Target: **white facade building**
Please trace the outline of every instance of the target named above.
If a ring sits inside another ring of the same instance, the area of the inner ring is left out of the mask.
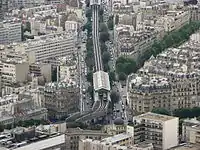
[[[69,34],[56,34],[41,36],[34,40],[29,41],[26,43],[22,45],[22,47],[28,55],[29,63],[41,62],[46,61],[49,59],[58,57],[62,57],[66,56],[71,55],[74,53],[75,53],[75,43],[74,36],[68,33]]]
[[[0,21],[0,44],[7,44],[15,42],[20,42],[22,39],[22,37],[21,32],[22,34],[21,27],[21,23],[1,23]]]
[[[28,63],[24,62],[14,62],[7,60],[5,61],[0,61],[0,68],[2,69],[0,69],[2,86],[9,85],[13,83],[22,82],[26,81],[27,80],[27,76],[29,71],[29,68]]]
[[[157,114],[149,112],[138,116],[133,117],[133,121],[135,124],[142,125],[138,128],[141,128],[141,130],[138,130],[138,134],[136,130],[134,132],[140,139],[139,141],[153,142],[152,143],[155,149],[164,150],[177,146],[179,141],[179,136],[178,131],[179,131],[178,127],[179,123],[179,119],[176,117],[169,116]],[[135,140],[136,138],[136,136],[134,136],[134,142],[137,143]],[[144,129],[145,126],[145,131]],[[142,138],[143,136],[143,140]]]
[[[12,1],[13,5],[14,6],[19,8],[22,7],[31,7],[43,5],[45,2],[45,0],[14,0]]]
[[[74,21],[66,21],[65,24],[65,30],[68,31],[72,31],[77,32],[78,30],[78,26],[79,28],[78,22]]]

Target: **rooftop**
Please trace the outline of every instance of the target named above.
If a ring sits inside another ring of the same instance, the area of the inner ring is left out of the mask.
[[[154,148],[153,147],[152,143],[146,142],[141,142],[141,143],[133,145],[134,148],[152,148],[150,147]]]
[[[198,144],[182,143],[184,144],[180,144],[180,145],[170,149],[171,150],[200,150],[200,145]]]
[[[163,122],[173,119],[178,118],[176,117],[170,116],[153,113],[149,112],[135,117],[136,118],[145,119],[159,121]]]
[[[124,139],[131,138],[132,137],[131,134],[123,133],[115,135],[114,136],[102,139],[101,142],[110,143],[114,144],[115,143],[118,141],[120,141]]]
[[[99,72],[95,72],[93,75],[94,87],[95,90],[99,90],[104,89],[110,91],[110,85],[108,73],[107,73],[103,71],[97,71]]]
[[[44,149],[58,145],[66,143],[65,142],[65,136],[64,134],[59,136],[53,137],[48,139],[33,143],[30,144],[22,147],[20,147],[14,150],[39,150]]]

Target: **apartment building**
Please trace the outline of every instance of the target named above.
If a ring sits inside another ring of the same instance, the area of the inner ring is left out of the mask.
[[[100,140],[110,136],[112,136],[104,132],[97,130],[85,130],[78,128],[68,128],[66,133],[65,135],[66,145],[66,149],[69,150],[79,150],[79,141],[82,140],[86,139],[90,138],[88,139]]]
[[[79,150],[94,150],[92,149],[107,150],[111,149],[114,150],[118,150],[122,149],[125,150],[125,147],[127,150],[127,147],[132,145],[133,143],[133,136],[132,138],[131,134],[123,133],[122,134],[118,134],[111,137],[106,138],[101,140],[85,139],[84,141],[84,139],[79,141]]]
[[[12,84],[12,83],[23,82],[27,80],[27,76],[29,71],[29,67],[28,63],[24,62],[18,62],[14,60],[10,60],[8,59],[4,61],[1,61],[0,64],[1,80],[1,85],[4,86]]]
[[[195,126],[193,126],[188,127],[187,125],[187,129],[186,127],[185,132],[188,134],[184,135],[186,137],[186,141],[189,143],[198,144],[200,144],[200,126],[198,125],[193,125]]]
[[[43,76],[45,80],[45,82],[50,82],[51,80],[52,69],[52,65],[51,64],[41,63],[35,63],[30,65],[29,66],[29,73],[34,76],[36,77],[40,77]]]
[[[22,45],[22,49],[24,49],[28,56],[29,62],[30,63],[41,62],[46,61],[49,59],[58,57],[62,57],[66,56],[71,55],[76,52],[75,45],[74,36],[69,33],[60,34],[53,34],[49,35],[41,36],[34,40],[29,41],[25,43]]]
[[[199,53],[198,48],[200,44],[197,40],[190,40],[177,48],[170,48],[160,54],[155,58],[153,57],[147,61],[141,69],[135,74],[129,76],[127,84],[128,84],[128,88],[127,101],[132,109],[138,112],[146,112],[150,111],[154,108],[160,107],[165,108],[169,110],[173,110],[179,108],[191,108],[199,105],[199,77],[198,69],[199,63],[197,63],[199,58],[198,53]]]
[[[147,5],[145,5],[141,6],[141,11],[144,17],[144,19],[149,17],[152,16],[156,17],[165,15],[167,12],[169,8],[169,3],[162,1],[153,1],[155,2],[150,1],[152,2]]]
[[[17,61],[28,62],[28,60],[27,56],[25,52],[18,49],[17,46],[19,44],[15,43],[11,43],[13,44],[1,45],[0,46],[0,59],[6,60],[8,59],[9,61],[9,59]]]
[[[12,149],[19,150],[58,150],[66,150],[65,147],[65,135],[63,134],[58,133],[58,131],[53,127],[49,125],[44,126],[42,125],[38,126],[31,126],[26,128],[24,127],[20,127],[20,126],[10,130],[8,130],[5,132],[1,132],[1,138],[8,142],[6,142],[3,144],[1,144],[0,149],[3,150],[8,150]],[[11,142],[14,141],[16,142]]]
[[[31,89],[31,84],[28,82],[16,82],[18,83],[13,83],[9,85],[5,85],[5,86],[2,90],[2,95],[3,95],[18,94],[23,91],[27,91]]]
[[[78,72],[79,74],[78,67],[77,60],[76,60],[72,57],[65,57],[61,58],[58,58],[59,64],[57,67],[57,80],[60,81],[70,81],[70,80],[74,81],[78,81]]]
[[[166,32],[171,32],[171,31],[179,29],[186,24],[189,23],[190,18],[190,14],[189,11],[167,11],[167,14],[163,17],[159,17],[159,18],[156,22],[156,26],[160,26],[164,28]]]
[[[121,124],[123,125],[110,124],[112,125],[104,125],[103,129],[102,130],[109,134],[114,135],[126,132],[127,128],[127,125]]]
[[[190,5],[189,4],[188,9],[190,13],[190,20],[192,21],[196,21],[200,20],[200,10],[199,5]]]
[[[45,0],[12,0],[11,5],[12,3],[12,6],[16,8],[24,7],[28,8],[26,7],[32,7],[39,6],[45,4]]]
[[[199,142],[199,138],[198,140],[199,136],[200,128],[199,129],[200,125],[200,121],[199,121],[195,118],[191,118],[193,119],[187,119],[183,120],[182,127],[182,141],[187,143],[200,144]]]
[[[128,25],[134,26],[135,31],[136,30],[136,26],[137,14],[133,13],[129,14],[119,14],[119,24]]]
[[[157,32],[154,27],[147,27],[141,30],[135,31],[133,27],[134,26],[122,25],[118,25],[120,26],[116,27],[116,30],[114,34],[115,36],[115,40],[116,52],[118,56],[122,55],[134,57],[133,58],[136,60],[151,46],[156,39],[157,37]]]
[[[0,22],[0,44],[7,44],[15,42],[19,42],[22,41],[22,34],[21,27],[21,23],[17,22],[9,21],[3,21],[5,22]]]
[[[0,22],[4,19],[4,15],[6,11],[7,12],[9,8],[9,1],[7,0],[1,0],[0,5]]]
[[[77,33],[79,29],[79,23],[76,21],[66,21],[65,24],[65,31],[69,31],[67,32],[72,31],[77,35]]]
[[[113,5],[112,10],[114,14],[126,14],[133,13],[133,6],[119,3],[117,2],[113,3]]]
[[[136,127],[141,130],[134,130],[134,143],[139,143],[143,141],[145,141],[153,144],[154,149],[159,150],[166,150],[173,147],[178,145],[179,139],[179,133],[178,135],[179,130],[178,125],[179,127],[179,119],[176,117],[169,116],[157,114],[149,112],[138,116],[135,116],[133,119],[134,124],[138,126]]]
[[[20,96],[16,94],[12,94],[10,95],[6,95],[0,98],[0,123],[3,124],[7,124],[16,123],[19,121],[23,121],[32,119],[36,119],[38,120],[42,119],[46,120],[47,118],[47,109],[45,108],[36,106],[34,102],[34,98],[33,100],[32,97],[18,97]]]
[[[53,118],[60,118],[65,117],[70,114],[73,113],[77,112],[79,109],[79,96],[80,98],[79,91],[79,87],[73,82],[57,82],[53,83],[48,83],[45,85],[44,92],[45,102],[45,106],[49,111],[49,116]]]
[[[60,16],[56,13],[50,14],[54,17],[50,18],[47,18],[49,17],[41,15],[39,16],[38,14],[38,17],[29,19],[30,24],[31,28],[31,35],[38,36],[36,35],[47,34],[51,34],[62,33],[63,31],[63,27],[60,26],[60,21],[61,17],[58,17]]]

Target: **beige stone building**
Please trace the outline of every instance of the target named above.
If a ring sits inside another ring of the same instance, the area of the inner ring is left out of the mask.
[[[193,119],[187,119],[183,120],[182,129],[182,141],[188,143],[196,144],[200,144],[200,121],[199,121],[195,118],[191,118]]]
[[[101,140],[94,140],[90,139],[80,140],[79,143],[79,150],[95,150],[93,149],[98,150],[96,149],[103,150],[120,150],[120,149],[124,150],[128,150],[127,147],[132,145],[133,143],[133,136],[132,138],[131,134],[123,133],[122,134],[118,134],[111,137],[105,138]]]
[[[79,87],[74,83],[59,82],[55,82],[53,83],[49,83],[45,85],[44,91],[45,103],[45,107],[48,109],[49,117],[58,118],[67,117],[69,114],[77,112],[79,109]]]
[[[82,140],[87,139],[100,140],[107,137],[112,136],[104,132],[97,130],[85,130],[78,128],[69,128],[69,130],[68,128],[65,136],[66,144],[67,147],[65,148],[68,150],[79,150],[79,141]]]

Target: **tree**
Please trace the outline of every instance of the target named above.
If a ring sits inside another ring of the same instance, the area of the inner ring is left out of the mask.
[[[118,25],[119,21],[119,15],[116,15],[115,18],[115,24]]]
[[[86,16],[88,19],[92,17],[92,9],[87,9],[86,12]]]
[[[109,33],[107,32],[100,32],[100,40],[101,42],[105,42],[109,40]]]
[[[89,86],[87,90],[90,95],[93,101],[94,98],[92,97],[94,96],[93,91],[94,90],[93,86]]]
[[[87,30],[88,35],[90,35],[92,31],[92,24],[89,20],[84,26],[84,29],[88,29]]]
[[[125,73],[123,74],[128,75],[137,71],[137,68],[136,63],[132,58],[126,57],[121,56],[121,57],[118,58],[116,62],[116,72],[119,73]]]
[[[92,68],[93,68],[94,64],[94,58],[93,57],[89,57],[88,54],[85,59],[85,60],[87,67]]]
[[[52,80],[53,82],[57,81],[57,69],[55,68],[53,69],[52,70]]]
[[[107,25],[110,30],[113,30],[114,26],[114,23],[113,18],[115,17],[111,16],[110,16],[108,21],[107,24]]]
[[[91,71],[87,73],[86,78],[88,82],[92,83],[93,81],[93,71],[92,73]]]
[[[100,32],[108,32],[108,29],[105,23],[100,23],[100,30],[99,28]]]
[[[193,108],[185,108],[177,109],[173,111],[174,116],[176,116],[180,118],[188,118],[199,117],[200,115],[200,107],[195,107]]]
[[[154,113],[165,115],[171,115],[171,113],[167,110],[164,108],[155,108],[151,111]]]
[[[127,75],[125,73],[121,72],[119,72],[118,75],[119,80],[121,81],[125,81],[127,77]]]
[[[31,32],[31,26],[30,22],[26,22],[26,31]]]
[[[104,12],[105,11],[101,8],[99,11],[99,15],[102,16],[103,16]]]
[[[65,22],[67,21],[68,17],[68,15],[67,15],[64,13],[63,12],[60,22],[61,28],[62,26],[65,31]]]
[[[110,53],[108,51],[104,51],[102,57],[103,63],[108,63],[110,59]]]
[[[3,132],[5,127],[4,126],[3,124],[0,124],[0,132]]]
[[[104,54],[102,53],[108,50],[108,49],[105,43],[103,42],[100,43],[101,53]]]
[[[120,97],[119,93],[115,91],[111,91],[111,92],[110,96],[112,105],[114,105],[114,104],[119,102],[120,98]]]
[[[108,64],[109,63],[105,63],[103,64],[104,66],[104,70],[105,72],[109,72],[110,68]]]
[[[109,72],[109,78],[111,82],[113,81],[117,81],[116,80],[115,72]]]

